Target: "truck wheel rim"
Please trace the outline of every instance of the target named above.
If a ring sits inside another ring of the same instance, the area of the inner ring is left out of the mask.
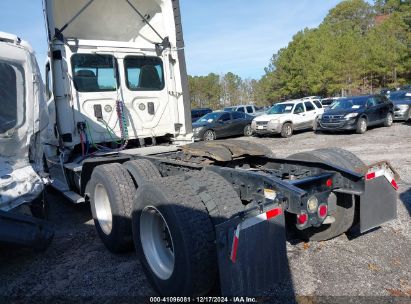
[[[175,258],[173,240],[168,225],[160,211],[156,208],[152,206],[148,206],[143,209],[140,218],[140,238],[145,257],[151,269],[157,277],[163,280],[166,280],[170,278],[174,269]]]
[[[112,226],[112,215],[110,203],[109,198],[107,192],[105,188],[102,184],[97,184],[95,188],[94,197],[94,204],[96,212],[96,216],[100,226],[103,232],[107,235],[111,234]]]

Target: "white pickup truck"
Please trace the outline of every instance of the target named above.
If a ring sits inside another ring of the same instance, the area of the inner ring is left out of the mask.
[[[276,104],[266,114],[255,118],[252,123],[252,130],[254,134],[281,134],[282,137],[291,137],[294,130],[312,129],[316,128],[318,116],[323,114],[324,110],[319,102],[308,100],[293,100]]]

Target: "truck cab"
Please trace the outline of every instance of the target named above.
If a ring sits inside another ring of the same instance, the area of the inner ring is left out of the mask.
[[[85,159],[99,154],[162,144],[179,144],[193,141],[189,98],[180,15],[178,1],[143,1],[129,0],[120,2],[107,0],[94,1],[70,0],[57,1],[53,0],[45,0],[45,6],[49,43],[49,57],[46,67],[46,82],[48,90],[48,105],[51,122],[48,132],[46,155],[50,167],[53,162],[72,163],[74,159],[79,163]],[[55,186],[67,192],[77,184],[58,168],[51,173],[56,181]]]
[[[178,18],[174,18],[173,12],[175,4],[170,1],[126,1],[117,2],[105,0],[101,1],[60,1],[46,0],[45,4],[49,36],[49,60],[46,69],[49,91],[53,93],[49,100],[49,105],[55,108],[55,124],[66,149],[74,149],[81,141],[81,129],[85,126],[89,135],[89,140],[96,144],[113,142],[113,137],[119,141],[122,135],[121,126],[117,112],[117,102],[121,101],[124,108],[124,122],[128,127],[127,138],[130,142],[139,139],[138,145],[144,145],[143,140],[148,139],[164,138],[171,141],[191,141],[190,109],[186,95],[187,79],[179,75],[186,75],[181,27]]]

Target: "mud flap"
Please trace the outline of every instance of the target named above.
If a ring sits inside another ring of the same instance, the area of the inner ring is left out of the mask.
[[[270,290],[274,284],[284,280],[289,275],[289,271],[286,250],[285,226],[284,213],[281,208],[275,208],[263,213],[256,211],[247,214],[247,217],[242,219],[238,216],[223,223],[216,226],[218,259],[219,267],[221,290],[223,296],[261,296],[266,291]]]
[[[397,192],[395,188],[385,176],[380,176],[372,179],[366,180],[364,193],[360,197],[360,232],[362,233],[379,226],[384,223],[397,218]]]

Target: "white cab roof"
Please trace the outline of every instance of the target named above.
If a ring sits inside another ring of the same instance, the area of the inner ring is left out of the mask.
[[[4,32],[0,32],[0,42],[12,44],[23,47],[24,48],[31,53],[33,53],[34,52],[32,47],[31,46],[27,41],[20,39],[17,35],[9,33]]]
[[[176,45],[176,27],[174,13],[178,8],[178,1],[174,0],[103,0],[45,0],[45,7],[47,14],[47,22],[49,31],[50,39],[62,37],[70,39],[93,41],[112,41],[134,43],[140,48],[152,47],[156,43],[161,43],[163,37],[168,37],[173,47]]]

